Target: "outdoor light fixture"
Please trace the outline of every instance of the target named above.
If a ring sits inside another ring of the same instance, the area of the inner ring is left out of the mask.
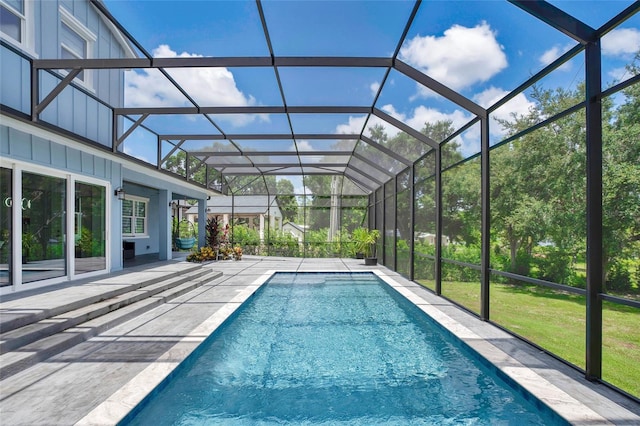
[[[119,188],[115,189],[114,194],[117,198],[119,200],[125,200],[125,196],[126,194],[125,190],[121,187],[117,187]]]

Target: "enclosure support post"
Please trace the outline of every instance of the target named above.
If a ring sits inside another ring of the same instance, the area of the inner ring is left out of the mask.
[[[602,222],[603,218],[602,205],[602,121],[601,94],[601,55],[600,40],[587,44],[585,49],[586,75],[586,210],[587,241],[586,256],[587,289],[586,310],[586,379],[591,380],[601,379],[602,373],[602,303],[601,294],[603,290],[604,275],[603,260],[603,235]]]
[[[197,242],[196,249],[206,246],[206,234],[207,212],[207,198],[198,199],[198,217],[197,238]]]
[[[409,226],[410,234],[406,237],[410,239],[409,240],[409,278],[412,282],[414,279],[414,260],[415,238],[415,178],[415,162],[410,168],[410,174],[409,178],[410,182],[409,186],[410,188],[410,222]]]
[[[386,261],[387,256],[386,251],[386,234],[385,230],[386,222],[386,207],[387,199],[386,188],[386,184],[383,184],[382,189],[382,207],[381,211],[382,213],[380,234],[381,236],[381,249],[382,254],[381,256],[382,264],[388,266],[387,259]],[[376,220],[378,219],[376,216]]]
[[[172,224],[171,208],[170,204],[172,196],[172,192],[168,190],[164,189],[158,191],[158,200],[159,206],[164,206],[158,210],[163,213],[159,213],[159,218],[158,239],[159,249],[158,260],[167,260],[172,259],[172,234],[171,230]]]
[[[398,208],[398,174],[394,178],[394,185],[393,192],[394,196],[393,211],[393,239],[392,237],[393,246],[392,250],[393,256],[393,270],[397,272],[398,271],[397,252],[397,244],[398,228],[397,224]]]
[[[442,226],[442,167],[442,148],[438,147],[435,151],[435,217],[435,232],[436,236],[435,247],[434,271],[435,289],[435,293],[440,296],[442,292],[441,286],[442,270],[441,272],[442,244],[443,229]]]
[[[480,317],[487,322],[490,318],[490,167],[489,134],[489,124],[488,117],[481,118],[481,262],[480,279],[481,283],[480,308]]]

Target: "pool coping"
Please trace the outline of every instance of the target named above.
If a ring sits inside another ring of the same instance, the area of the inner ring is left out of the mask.
[[[431,318],[466,344],[479,355],[487,360],[495,367],[571,424],[587,424],[610,425],[614,424],[534,371],[457,321],[435,307],[423,298],[397,282],[392,278],[377,271],[371,271]]]
[[[382,280],[486,360],[548,407],[572,424],[584,424],[613,425],[613,423],[536,372],[453,318],[418,294],[383,271],[376,269],[362,271],[353,271],[350,273],[372,273]],[[279,269],[266,271],[222,307],[206,319],[186,335],[182,339],[77,422],[78,426],[113,424],[120,422],[149,394],[161,383],[249,298],[277,272],[319,273],[336,271],[318,270],[293,270]]]

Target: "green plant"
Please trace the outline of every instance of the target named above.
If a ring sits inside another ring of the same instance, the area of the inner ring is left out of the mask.
[[[186,260],[190,262],[200,262],[214,260],[216,259],[216,252],[210,247],[205,246],[197,250],[193,251],[188,255]]]
[[[29,256],[29,253],[36,243],[36,240],[34,235],[30,233],[23,233],[22,238],[22,248],[23,256]]]
[[[194,226],[192,223],[185,219],[184,219],[178,223],[177,232],[179,238],[190,238],[195,237],[195,231]]]
[[[375,229],[370,230],[366,228],[361,227],[354,229],[352,235],[352,239],[354,243],[354,248],[356,252],[363,253],[367,258],[376,257],[376,244],[380,234],[379,230]]]

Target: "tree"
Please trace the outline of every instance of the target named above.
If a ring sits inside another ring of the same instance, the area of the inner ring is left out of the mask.
[[[533,251],[542,242],[547,243],[546,254],[537,258],[537,262],[540,278],[568,284],[571,263],[584,252],[585,236],[586,175],[585,150],[586,128],[584,110],[578,110],[530,133],[507,145],[491,151],[491,208],[494,233],[498,240],[505,241],[509,247],[510,269],[521,274],[529,274],[533,260]],[[513,135],[579,103],[584,99],[584,85],[580,85],[576,90],[533,88],[531,96],[536,105],[527,114],[499,121],[509,135]]]
[[[177,150],[177,152],[168,158],[165,162],[163,168],[174,173],[184,176],[187,176],[187,155],[185,151],[181,150]],[[206,184],[206,164],[196,157],[190,156],[189,159],[189,179],[198,182],[202,184]]]
[[[295,221],[298,213],[298,205],[297,200],[294,194],[294,187],[292,182],[287,179],[281,179],[276,182],[277,196],[278,201],[283,217],[283,221]]]
[[[640,84],[636,83],[623,90],[624,102],[613,112],[614,120],[602,120],[606,123],[613,122],[603,127],[603,233],[607,287],[625,291],[631,290],[631,268],[635,266],[637,275],[640,275],[640,202]],[[637,64],[640,59],[640,51],[627,69],[630,75],[640,74],[640,68]],[[640,281],[635,284],[640,287]]]

